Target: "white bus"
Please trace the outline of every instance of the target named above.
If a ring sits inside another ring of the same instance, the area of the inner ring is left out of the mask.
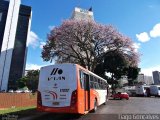
[[[147,90],[151,88],[150,87],[149,85],[139,85],[135,87],[136,92],[136,96],[148,96],[147,93],[146,89]]]
[[[108,99],[108,86],[107,81],[79,65],[75,64],[55,64],[57,65],[53,65],[42,67],[40,71],[39,83],[38,88],[37,109],[40,111],[59,113],[74,113],[83,114],[87,113],[92,110],[96,111],[98,105],[105,104]]]
[[[150,92],[151,96],[160,96],[160,85],[151,85],[150,88]]]

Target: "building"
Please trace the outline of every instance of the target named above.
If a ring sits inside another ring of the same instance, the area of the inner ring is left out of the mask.
[[[157,85],[159,85],[160,83],[160,72],[158,71],[154,71],[152,72],[153,76],[154,84]]]
[[[128,80],[127,76],[122,76],[122,77],[119,81],[120,86],[124,86],[124,85],[128,84]]]
[[[21,5],[21,1],[19,0],[9,0],[11,1],[0,0],[0,51],[1,49],[0,56],[0,90],[16,89],[16,80],[22,77],[25,71],[26,56],[27,50],[27,39],[29,38],[29,34],[31,21],[31,7],[23,5]]]
[[[92,8],[91,8],[87,10],[88,9],[84,9],[76,7],[75,8],[72,14],[71,19],[82,20],[94,20],[93,11],[92,13]]]
[[[144,78],[145,84],[149,85],[153,84],[153,81],[152,76],[146,76],[145,74]]]
[[[148,76],[141,73],[141,74],[138,75],[137,80],[138,84],[144,84],[149,85],[153,84],[153,81],[152,76]]]
[[[138,74],[138,75],[137,79],[138,83],[145,84],[144,75],[145,74]]]

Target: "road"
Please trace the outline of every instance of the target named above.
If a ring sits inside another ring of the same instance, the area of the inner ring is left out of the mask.
[[[91,113],[84,115],[80,116],[65,114],[56,114],[50,113],[40,117],[34,120],[119,120],[124,119],[122,120],[127,120],[126,116],[128,116],[128,119],[134,117],[130,115],[150,115],[152,115],[149,117],[153,117],[152,116],[159,120],[160,118],[160,98],[150,97],[152,98],[136,97],[130,97],[130,99],[128,100],[109,100],[107,104],[108,105],[101,105],[96,112],[97,113]],[[159,114],[159,116],[154,115],[156,114]],[[153,118],[151,118],[146,119],[149,120]]]

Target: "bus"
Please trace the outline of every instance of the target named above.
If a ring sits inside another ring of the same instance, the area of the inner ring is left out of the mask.
[[[156,97],[160,96],[160,85],[151,85],[150,88],[150,92],[151,96],[155,96]]]
[[[90,71],[77,64],[66,63],[64,64],[58,64],[46,66],[41,68],[40,71],[39,82],[38,86],[37,101],[37,110],[40,111],[58,113],[68,113],[85,114],[91,111],[95,112],[96,111],[98,106],[102,104],[106,104],[108,100],[108,84],[106,80],[102,78]]]
[[[149,92],[150,86],[148,85],[139,85],[137,86],[136,87],[136,96],[148,96],[147,93],[148,90]]]

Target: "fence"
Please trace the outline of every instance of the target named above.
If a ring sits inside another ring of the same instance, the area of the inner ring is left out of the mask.
[[[28,93],[0,93],[0,107],[1,109],[4,108],[20,107],[34,106],[36,106],[37,95],[36,94]]]

